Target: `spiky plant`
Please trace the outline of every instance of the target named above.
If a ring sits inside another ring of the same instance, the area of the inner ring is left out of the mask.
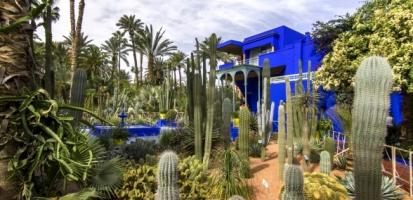
[[[373,56],[364,60],[359,67],[355,76],[355,95],[353,107],[352,132],[352,142],[354,161],[355,195],[357,200],[373,199],[378,200],[382,199],[380,190],[382,179],[382,171],[381,167],[383,146],[385,141],[386,131],[386,117],[388,116],[390,103],[390,93],[393,82],[393,77],[392,70],[386,59],[381,57]]]
[[[283,181],[283,176],[285,161],[286,150],[285,147],[285,138],[286,134],[285,127],[285,109],[282,101],[281,100],[278,110],[278,162],[279,172],[278,170],[279,176],[279,180]]]
[[[329,175],[331,171],[331,167],[330,156],[329,152],[325,151],[322,151],[320,154],[320,172],[325,174]]]
[[[304,180],[302,171],[300,167],[301,166],[293,165],[287,165],[284,172],[284,176],[285,184],[281,195],[281,199],[284,200],[304,200]]]
[[[162,154],[159,161],[158,168],[159,166],[157,180],[158,178],[158,187],[156,195],[156,200],[179,200],[179,196],[178,175],[179,174],[178,167],[178,163],[179,161],[177,156],[174,152],[168,151]]]

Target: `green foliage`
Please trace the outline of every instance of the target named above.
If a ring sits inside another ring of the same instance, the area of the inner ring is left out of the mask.
[[[283,189],[280,195],[282,200],[304,200],[304,184],[303,173],[300,167],[301,166],[293,165],[287,165],[284,172],[284,178],[285,184]]]
[[[159,148],[161,148],[163,150],[168,150],[179,151],[180,147],[180,136],[175,128],[163,127],[162,127],[160,132],[159,141]]]
[[[338,169],[345,170],[347,166],[347,159],[346,155],[342,154],[338,155],[334,158],[334,166],[338,168]]]
[[[227,199],[234,195],[240,195],[248,199],[251,195],[251,191],[246,181],[242,177],[244,176],[245,168],[250,166],[247,162],[245,162],[244,158],[231,148],[228,148],[219,153],[218,159],[220,163],[220,168],[217,174],[213,174],[212,186],[212,194],[214,198],[221,199]]]
[[[329,175],[331,171],[331,161],[330,157],[331,157],[329,152],[327,151],[322,151],[320,154],[320,172],[325,174]]]
[[[54,200],[58,199],[63,200],[90,200],[95,198],[99,198],[95,189],[91,188],[87,188],[75,193],[71,193],[61,197],[54,197],[50,198],[38,197],[33,198],[33,200]]]
[[[111,134],[113,139],[116,140],[126,141],[129,137],[130,136],[128,131],[127,130],[127,129],[122,128],[118,127],[113,129],[112,128]]]
[[[324,140],[324,150],[328,152],[330,156],[330,162],[332,165],[333,161],[333,158],[336,153],[336,143],[333,138],[329,137],[326,137]]]
[[[7,144],[12,137],[18,150],[10,160],[8,166],[10,177],[16,179],[22,189],[22,198],[31,198],[32,195],[47,196],[53,196],[66,189],[61,187],[56,183],[62,181],[88,184],[90,180],[91,175],[97,164],[104,161],[105,155],[104,149],[97,141],[86,134],[76,132],[72,127],[72,117],[61,114],[62,109],[74,109],[93,114],[88,110],[67,105],[60,105],[54,100],[49,98],[45,90],[40,89],[30,94],[19,97],[14,97],[6,96],[0,97],[0,105],[8,105],[9,109],[3,112],[7,114],[3,121],[9,124],[8,131],[2,135],[2,140]]]
[[[156,145],[156,142],[152,140],[145,140],[137,138],[135,141],[128,144],[125,144],[121,146],[121,155],[126,159],[132,159],[137,162],[147,157],[147,155],[155,155],[158,151],[159,153],[159,147],[157,143]]]
[[[262,145],[257,142],[253,143],[249,143],[251,144],[249,148],[249,156],[256,158],[259,158],[261,155]]]
[[[373,1],[368,1],[351,16],[354,20],[350,30],[339,35],[338,39],[334,41],[333,51],[325,56],[321,68],[317,71],[316,80],[318,85],[322,85],[324,89],[337,91],[341,93],[353,92],[354,76],[362,60],[372,55],[380,55],[388,58],[389,62],[393,67],[394,77],[393,75],[394,83],[392,86],[393,91],[412,91],[413,86],[411,68],[412,64],[411,53],[413,50],[413,43],[411,30],[413,18],[413,4],[411,0],[377,0]]]
[[[167,111],[166,115],[165,119],[166,117],[166,120],[176,120],[177,114],[178,114],[176,110],[172,109],[171,109]]]
[[[179,160],[177,155],[171,151],[165,151],[160,157],[158,166],[157,181],[158,186],[156,194],[155,199],[160,200],[179,200],[178,174],[179,174],[178,167]]]
[[[184,158],[178,165],[179,175],[179,180],[178,182],[180,190],[180,199],[197,200],[204,200],[211,199],[211,189],[210,180],[207,174],[203,172],[203,167],[202,162],[198,160],[195,156]],[[156,166],[141,165],[141,166],[130,168],[125,171],[123,179],[123,184],[122,188],[116,191],[117,197],[122,200],[132,199],[141,200],[154,199],[157,187],[156,178]]]
[[[306,200],[348,200],[346,189],[334,178],[322,173],[304,173],[304,194]]]
[[[358,68],[355,79],[355,95],[353,107],[352,130],[351,144],[353,152],[354,160],[355,191],[357,199],[381,199],[380,194],[380,190],[382,178],[382,167],[383,145],[385,144],[386,130],[386,117],[388,116],[390,104],[390,93],[393,81],[393,77],[391,69],[386,59],[374,56],[368,58],[362,62],[361,66]]]
[[[386,176],[382,177],[381,185],[381,189],[380,194],[383,200],[401,200],[403,199],[405,195],[404,194],[401,190],[399,186],[397,186],[393,179],[390,178]],[[339,182],[343,185],[347,191],[348,195],[352,198],[356,198],[356,189],[354,177],[352,172],[347,172],[344,177],[337,177]]]

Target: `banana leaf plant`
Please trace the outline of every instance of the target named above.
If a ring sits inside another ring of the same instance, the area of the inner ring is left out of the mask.
[[[3,117],[0,128],[0,150],[7,144],[11,144],[17,148],[13,157],[9,158],[8,169],[11,178],[15,179],[21,189],[21,197],[24,199],[30,199],[33,194],[38,195],[52,195],[65,194],[67,186],[74,183],[81,188],[93,184],[93,180],[96,178],[97,166],[102,163],[105,158],[105,148],[94,139],[87,134],[73,128],[72,123],[73,117],[69,115],[68,110],[78,110],[87,113],[104,122],[110,124],[103,119],[86,109],[69,105],[61,104],[50,98],[47,91],[40,89],[27,95],[19,96],[6,96],[0,97],[0,107],[8,109],[0,113]]]

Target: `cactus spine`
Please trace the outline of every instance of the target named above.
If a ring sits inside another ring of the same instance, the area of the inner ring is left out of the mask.
[[[325,174],[329,175],[331,171],[331,157],[329,152],[327,151],[322,151],[320,154],[320,172]]]
[[[216,52],[216,48],[218,40],[216,35],[212,34],[210,37],[209,50],[210,48],[210,57],[209,62],[210,68],[208,85],[207,106],[206,132],[205,139],[205,149],[203,161],[204,166],[204,170],[208,169],[211,149],[212,141],[213,127],[214,117],[215,83],[216,76],[215,71],[216,65],[217,67]]]
[[[324,150],[328,152],[331,156],[330,161],[331,165],[333,162],[333,156],[335,155],[336,151],[336,143],[333,138],[329,137],[326,137],[324,141]]]
[[[164,152],[161,156],[158,166],[159,166],[157,179],[158,177],[158,187],[156,195],[156,200],[179,200],[179,195],[178,176],[179,172],[178,171],[178,163],[179,161],[177,155],[173,152],[167,151],[169,152]]]
[[[287,166],[284,173],[284,177],[285,183],[284,190],[281,197],[282,200],[304,200],[304,181],[303,174],[299,166],[295,165],[287,165]]]
[[[222,105],[222,121],[223,121],[222,125],[222,130],[221,130],[224,136],[224,143],[226,148],[230,145],[231,139],[230,141],[231,127],[232,108],[232,103],[230,99],[229,98],[225,98]]]
[[[287,136],[287,155],[288,153],[287,159],[287,163],[291,165],[293,162],[294,149],[294,145],[293,141],[294,133],[293,126],[294,128],[293,121],[293,115],[291,91],[290,81],[288,77],[285,79],[286,85],[286,101],[287,121],[287,132],[286,130]]]
[[[239,112],[240,123],[239,134],[239,141],[238,143],[240,151],[241,156],[245,159],[248,159],[249,153],[249,138],[250,118],[250,113],[248,109],[249,108],[243,107],[245,108],[241,108]]]
[[[70,97],[70,104],[75,106],[82,107],[84,106],[85,95],[87,83],[87,74],[85,70],[83,69],[77,69],[74,75],[73,80]],[[73,123],[74,127],[77,127],[82,117],[82,112],[80,111],[73,111],[72,113],[74,118]]]
[[[286,150],[285,147],[285,138],[286,134],[285,129],[285,109],[282,101],[280,101],[280,104],[278,108],[278,152],[278,158],[279,176],[279,180],[283,181],[283,176],[285,161]]]
[[[364,60],[359,67],[355,76],[355,94],[352,117],[352,141],[354,160],[354,171],[356,200],[367,200],[371,199],[378,200],[382,199],[381,192],[382,173],[381,168],[382,154],[386,133],[386,118],[389,112],[390,100],[389,94],[391,90],[393,82],[393,77],[391,68],[386,59],[381,57],[373,56]]]

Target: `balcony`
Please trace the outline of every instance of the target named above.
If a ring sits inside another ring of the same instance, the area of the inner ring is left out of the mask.
[[[246,65],[259,66],[259,58],[257,57],[255,57],[253,58],[241,60],[235,59],[235,58],[230,60],[223,64],[219,66],[219,70],[230,69],[230,68],[234,68],[238,66]]]

